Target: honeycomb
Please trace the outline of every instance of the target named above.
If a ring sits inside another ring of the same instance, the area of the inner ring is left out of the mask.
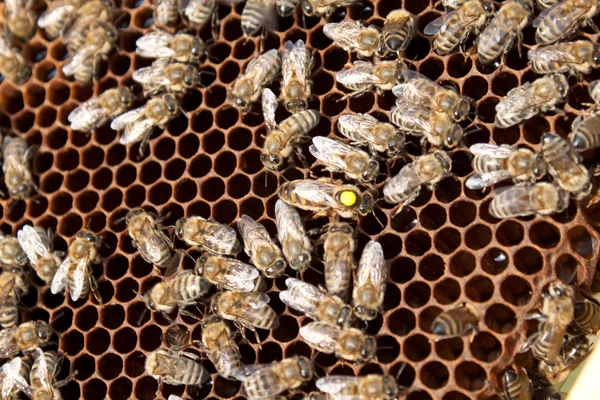
[[[93,267],[103,305],[91,298],[75,302],[52,293],[39,279],[22,301],[26,310],[21,318],[48,320],[59,335],[59,348],[67,357],[61,376],[76,370],[75,378],[62,390],[65,399],[154,399],[159,384],[144,372],[145,355],[163,346],[161,337],[170,325],[162,315],[146,313],[138,326],[145,305],[135,293],[145,291],[160,278],[133,248],[123,218],[130,208],[142,206],[168,216],[164,225],[172,225],[182,216],[199,215],[232,225],[243,213],[260,221],[274,234],[274,208],[277,186],[286,180],[308,177],[308,170],[290,164],[279,176],[266,172],[259,159],[265,129],[258,105],[244,118],[226,104],[227,90],[243,68],[260,50],[259,38],[244,39],[240,25],[243,4],[219,7],[220,32],[203,67],[202,84],[182,97],[185,114],[171,121],[164,132],[156,133],[150,143],[150,155],[139,159],[137,146],[127,148],[118,142],[116,133],[106,126],[89,135],[71,131],[66,117],[77,105],[110,88],[132,84],[132,72],[152,62],[135,54],[135,41],[153,27],[151,0],[123,0],[117,10],[120,32],[119,48],[101,68],[97,85],[80,86],[60,71],[69,54],[60,40],[48,41],[40,30],[22,50],[33,66],[32,78],[20,87],[5,79],[0,85],[0,123],[39,148],[33,165],[43,196],[37,202],[1,202],[1,231],[15,234],[25,223],[55,230],[54,248],[64,251],[78,230],[87,228],[103,236],[102,265]],[[521,320],[524,314],[536,307],[544,285],[555,277],[587,289],[591,283],[597,262],[599,208],[586,209],[572,201],[567,210],[554,216],[497,220],[486,211],[492,194],[465,188],[466,177],[472,172],[468,151],[463,146],[451,152],[454,176],[441,182],[434,192],[423,190],[415,202],[394,217],[391,207],[382,203],[376,213],[360,219],[357,226],[358,254],[370,238],[382,243],[390,270],[383,315],[368,324],[365,331],[378,337],[378,361],[364,365],[342,364],[333,355],[317,354],[317,375],[384,373],[395,375],[404,362],[408,363],[398,380],[407,389],[407,399],[457,400],[490,396],[499,374],[512,362],[521,336],[535,327]],[[512,88],[536,78],[528,66],[525,50],[534,45],[534,28],[525,29],[523,55],[512,49],[503,68],[482,67],[473,55],[437,56],[422,29],[441,13],[428,0],[383,0],[348,9],[346,16],[381,26],[386,13],[401,6],[418,16],[418,32],[405,54],[419,72],[439,82],[449,82],[477,102],[471,125],[481,129],[467,136],[465,145],[483,142],[526,145],[538,150],[542,133],[552,129],[566,137],[573,119],[589,100],[586,83],[600,77],[597,70],[582,80],[572,77],[565,119],[558,115],[539,115],[514,128],[494,128],[494,105]],[[335,85],[334,74],[354,58],[331,43],[322,32],[325,21],[297,14],[281,20],[279,29],[263,39],[263,49],[282,48],[284,41],[302,39],[314,50],[314,98],[309,107],[320,110],[323,117],[311,135],[335,136],[335,120],[343,112],[370,113],[385,121],[395,98],[390,92],[380,96],[371,93],[355,99],[340,101],[344,93]],[[284,306],[277,293],[285,288],[285,276],[268,282],[271,305],[281,315],[281,326],[272,332],[260,331],[261,346],[250,333],[240,346],[244,363],[265,363],[296,355],[316,355],[297,335],[306,318]],[[462,302],[472,302],[482,311],[481,331],[474,336],[434,342],[430,323],[439,312]],[[208,361],[203,363],[213,375],[213,384],[200,388],[164,385],[161,396],[174,394],[198,398],[241,399],[239,383],[219,378]],[[176,321],[188,327],[194,340],[200,340],[201,328],[197,320],[180,316]],[[386,175],[396,174],[409,160],[381,162]],[[314,284],[322,284],[322,276],[309,268],[301,278]],[[325,219],[307,221],[308,229],[323,226]],[[205,41],[211,37],[209,26],[197,32]],[[410,155],[421,154],[418,143],[409,144]],[[598,35],[588,28],[581,35],[597,41]],[[315,163],[311,169],[319,176],[330,176]],[[48,0],[36,3],[37,12],[47,8]],[[185,257],[182,268],[192,268],[193,262]],[[593,151],[584,155],[588,162],[596,156]],[[301,390],[314,391],[314,381]],[[384,176],[376,183],[381,190]],[[176,248],[186,247],[176,239]],[[315,269],[324,268],[317,259]],[[334,22],[345,18],[337,13]]]

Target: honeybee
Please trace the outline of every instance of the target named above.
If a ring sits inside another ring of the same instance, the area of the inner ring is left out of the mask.
[[[197,69],[194,65],[179,63],[169,63],[169,61],[164,59],[159,59],[153,62],[152,66],[139,69],[133,72],[132,79],[144,87],[144,95],[148,97],[155,95],[161,92],[167,92],[176,93],[183,92],[195,86],[199,81],[199,74]]]
[[[261,343],[255,328],[269,330],[276,329],[279,325],[279,317],[275,312],[268,304],[270,300],[269,296],[261,292],[237,292],[225,291],[216,294],[211,298],[210,305],[212,311],[223,319],[233,321],[236,326],[239,330],[248,329],[254,332],[258,343]]]
[[[171,250],[173,249],[173,245],[171,241],[162,230],[162,226],[159,219],[141,208],[134,208],[127,213],[125,218],[127,225],[129,235],[135,248],[139,251],[142,258],[147,262],[157,267],[161,267],[172,258]]]
[[[386,375],[371,374],[366,376],[360,377],[337,375],[332,375],[318,379],[316,385],[320,390],[330,395],[330,399],[364,399],[393,400],[398,398],[398,385],[393,377]]]
[[[312,83],[310,76],[313,63],[311,52],[305,46],[303,40],[298,40],[295,44],[290,41],[286,41],[282,55],[282,86],[280,98],[286,109],[293,114],[306,109],[308,100],[311,96],[311,89]]]
[[[262,29],[266,31],[273,31],[277,29],[279,20],[276,10],[276,4],[275,0],[247,0],[241,15],[241,26],[245,36],[248,37],[257,33]]]
[[[400,98],[396,100],[396,105],[390,110],[390,121],[402,131],[416,136],[420,136],[422,145],[428,142],[434,146],[452,148],[456,147],[463,137],[463,130],[461,126],[453,121],[448,115],[416,105],[404,99]]]
[[[135,97],[129,88],[125,87],[110,89],[100,95],[85,102],[73,110],[68,116],[68,120],[72,129],[88,133],[102,126],[128,110],[133,104]]]
[[[371,153],[381,152],[382,153],[386,152],[388,156],[392,157],[396,156],[404,149],[405,141],[404,135],[395,127],[392,124],[379,122],[375,117],[368,114],[341,114],[337,121],[337,127],[339,132],[344,136],[352,140],[354,144],[362,146],[369,146]]]
[[[278,192],[279,198],[290,205],[302,209],[312,211],[318,214],[335,213],[343,218],[348,218],[357,219],[359,215],[364,216],[373,211],[375,204],[375,199],[373,193],[367,190],[362,193],[356,186],[340,184],[330,179],[323,178],[318,180],[306,179],[296,180],[284,183],[279,187]]]
[[[579,200],[585,197],[591,193],[592,187],[591,177],[589,172],[579,161],[579,157],[571,147],[569,142],[554,133],[547,132],[543,135],[542,142],[542,154],[548,166],[548,170],[559,188],[571,194],[574,198]]]
[[[169,94],[165,94],[160,97],[156,97],[149,100],[146,105],[127,112],[114,119],[111,124],[111,128],[116,131],[123,130],[120,140],[120,144],[127,144],[140,142],[139,151],[140,159],[149,143],[151,133],[156,126],[164,130],[168,122],[178,116],[181,111],[179,104],[175,97]]]
[[[594,302],[585,301],[583,302],[579,302],[574,304],[574,319],[573,321],[579,330],[591,335],[596,335],[600,330],[600,305]]]
[[[7,79],[12,81],[16,84],[24,84],[31,76],[31,68],[23,56],[19,49],[16,48],[11,45],[11,40],[7,37],[6,32],[0,32],[0,74],[2,75]]]
[[[517,124],[532,117],[540,112],[545,112],[554,110],[557,104],[563,101],[568,92],[569,86],[568,82],[565,76],[560,74],[553,74],[538,79],[533,82],[528,82],[520,86],[511,89],[506,96],[495,106],[496,112],[495,123],[497,127],[506,128]]]
[[[579,27],[584,27],[588,25],[595,26],[591,19],[598,13],[598,0],[565,0],[556,4],[551,8],[542,12],[533,22],[533,26],[537,28],[535,38],[537,43],[546,45],[554,43],[564,39],[575,33]]]
[[[435,341],[463,336],[470,332],[477,332],[480,317],[478,312],[474,306],[468,303],[463,303],[463,304],[453,307],[439,314],[433,321],[431,327],[432,333],[436,335]]]
[[[398,9],[396,10],[392,10],[386,17],[382,31],[383,38],[383,42],[386,48],[386,52],[399,54],[405,51],[413,38],[415,33],[415,26],[414,15],[403,9]]]
[[[571,145],[576,151],[581,152],[595,148],[600,147],[600,113],[594,111],[589,115],[583,113],[577,116],[577,118],[573,121],[568,138]]]
[[[320,136],[313,138],[309,151],[313,156],[324,163],[327,169],[333,172],[343,172],[348,179],[353,179],[362,182],[370,182],[375,180],[379,173],[379,163],[367,153],[350,145],[344,143],[340,141]]]
[[[286,279],[287,290],[283,291],[279,293],[280,300],[285,304],[290,307],[305,314],[309,318],[337,325],[341,327],[349,326],[353,320],[352,309],[349,305],[345,304],[343,300],[336,296],[331,295],[322,289],[295,278]]]
[[[360,58],[367,58],[374,55],[383,56],[386,50],[385,43],[378,28],[373,26],[365,27],[359,22],[352,20],[348,20],[338,23],[327,23],[323,28],[323,32],[327,37],[333,41],[336,46],[340,47],[344,50],[350,52],[356,52]]]
[[[206,251],[218,254],[227,255],[233,255],[238,254],[242,247],[238,240],[235,230],[227,225],[221,224],[211,219],[205,219],[199,216],[193,216],[186,218],[181,218],[176,222],[175,231],[178,238],[190,246],[198,247]]]
[[[534,185],[524,184],[518,184],[501,191],[493,198],[489,206],[489,213],[496,218],[509,218],[539,214],[540,215],[549,215],[563,211],[568,206],[569,200],[569,194],[550,183],[542,182]]]
[[[504,3],[496,15],[481,33],[477,40],[477,52],[479,61],[483,64],[491,64],[501,57],[504,65],[506,55],[516,41],[519,54],[521,54],[521,45],[523,38],[522,31],[528,24],[533,11],[533,5],[530,0],[512,0]]]
[[[231,330],[221,318],[216,316],[210,316],[202,323],[202,345],[207,356],[214,365],[219,375],[227,379],[234,377],[236,372],[240,370],[243,366],[239,349],[234,340],[234,336]]]
[[[21,296],[27,294],[29,290],[23,271],[18,267],[14,267],[10,269],[4,269],[0,276],[0,324],[4,329],[15,327],[19,321],[19,307],[18,303]]]
[[[96,291],[96,283],[94,278],[91,273],[90,265],[100,263],[100,254],[97,252],[101,242],[101,239],[91,231],[81,230],[70,244],[67,256],[60,265],[53,278],[50,285],[52,294],[60,293],[68,286],[69,293],[72,300],[76,301],[87,297],[91,289],[96,297],[100,301],[99,295]]]
[[[546,164],[542,156],[526,148],[518,148],[505,145],[497,146],[499,145],[479,143],[470,147],[470,150],[474,157],[472,161],[472,166],[475,173],[466,181],[466,185],[469,189],[476,190],[482,189],[511,178],[516,182],[532,182],[541,178],[546,174],[547,168]]]
[[[163,383],[174,385],[202,385],[210,380],[210,374],[202,365],[195,361],[196,357],[192,353],[172,351],[160,349],[148,354],[145,364],[145,369],[146,373],[159,381],[159,386]]]
[[[0,399],[5,400],[13,400],[20,399],[19,390],[31,397],[31,390],[28,381],[31,365],[30,359],[13,358],[11,361],[7,362],[0,367]]]
[[[27,255],[22,248],[17,238],[11,235],[5,235],[0,231],[0,268],[5,269],[18,268],[22,269],[28,263]]]
[[[88,83],[91,79],[96,77],[96,73],[99,61],[108,59],[108,55],[117,45],[118,32],[112,24],[96,22],[89,30],[84,43],[63,67],[63,73],[67,76],[74,76],[76,81],[83,85]]]
[[[187,19],[193,27],[199,28],[205,25],[210,19],[212,24],[213,28],[217,27],[217,17],[216,8],[218,4],[233,5],[239,3],[244,0],[178,0],[179,4],[180,12],[185,15]],[[216,31],[212,33],[216,36]]]
[[[401,62],[393,61],[381,61],[374,64],[360,60],[354,62],[352,66],[336,73],[336,81],[348,89],[352,90],[352,92],[344,96],[343,99],[360,95],[373,89],[378,93],[391,89],[398,84],[398,75],[403,65]]]
[[[179,4],[178,0],[153,0],[154,10],[154,18],[157,23],[164,26],[170,27],[174,26],[177,22],[179,13]]]
[[[238,229],[242,237],[244,244],[244,250],[249,257],[251,262],[268,278],[275,278],[283,274],[285,271],[286,264],[280,249],[271,238],[265,227],[247,215],[242,215],[237,224]]]
[[[262,88],[274,80],[279,73],[281,66],[281,61],[276,49],[272,49],[249,62],[244,72],[238,78],[231,89],[229,96],[230,103],[236,108],[244,113],[249,112],[253,102],[259,98]]]
[[[303,397],[303,400],[332,400],[330,395],[328,394],[316,391],[314,391],[309,393]]]
[[[296,9],[300,4],[300,0],[276,0],[276,7],[278,14],[282,17],[287,17],[292,15]]]
[[[242,386],[244,395],[250,400],[257,399],[273,399],[277,398],[276,396],[286,391],[295,389],[312,379],[315,371],[312,363],[308,358],[301,356],[286,358],[281,361],[268,364],[247,365],[243,369]]]
[[[588,339],[585,335],[579,335],[567,340],[561,348],[559,358],[553,365],[543,360],[541,360],[538,368],[548,383],[552,385],[561,385],[568,377],[587,357],[590,353],[590,349],[591,345]]]
[[[349,288],[352,274],[354,270],[355,261],[354,258],[355,242],[353,230],[349,223],[335,221],[330,225],[325,235],[324,246],[324,267],[325,285],[328,292],[333,295],[345,299]]]
[[[342,8],[352,6],[357,4],[357,0],[302,0],[302,10],[304,14],[309,17],[319,17],[324,16],[328,18],[335,12],[337,8]]]
[[[62,262],[61,256],[61,252],[56,251],[52,252],[52,247],[50,241],[50,233],[42,228],[25,225],[17,234],[17,238],[31,265],[42,280],[47,283],[51,282],[59,266]]]
[[[600,46],[588,40],[581,40],[567,43],[560,43],[552,45],[534,48],[528,52],[528,57],[530,61],[532,69],[539,74],[562,73],[567,73],[570,75],[585,74],[589,74],[593,68],[600,68]]]
[[[277,107],[277,99],[270,89],[264,89],[262,98],[263,112],[268,131],[261,156],[261,161],[265,167],[271,170],[278,170],[282,165],[285,159],[291,157],[294,150],[300,159],[304,159],[299,147],[299,144],[307,140],[308,134],[318,123],[320,119],[320,113],[315,110],[303,110],[287,118],[278,125],[275,121],[275,111]]]
[[[9,192],[10,197],[15,200],[23,200],[29,198],[33,191],[38,191],[37,186],[34,181],[30,167],[31,162],[35,149],[33,146],[29,147],[24,139],[17,137],[10,137],[8,136],[4,138],[3,147],[3,156],[4,162],[2,166],[4,177],[4,182]]]
[[[67,45],[67,48],[71,54],[77,53],[80,48],[84,45],[91,30],[103,24],[109,24],[112,20],[112,12],[113,6],[110,1],[102,0],[88,0],[73,12],[66,17],[67,23],[60,32],[63,43]]]
[[[590,82],[588,87],[588,91],[591,97],[594,101],[596,104],[600,104],[600,80]]]
[[[51,40],[59,36],[69,22],[73,17],[74,12],[83,4],[86,3],[86,0],[58,0],[51,3],[46,10],[41,13],[37,22],[37,25],[45,31],[47,37]]]
[[[469,36],[473,33],[478,34],[489,18],[493,16],[495,9],[493,2],[486,0],[469,0],[462,5],[457,9],[442,16],[429,23],[424,29],[424,35],[436,35],[433,44],[435,51],[440,55],[447,55],[459,46],[462,53],[465,53],[464,46]]]
[[[60,381],[55,380],[60,368],[61,358],[54,352],[43,352],[38,346],[34,353],[34,362],[29,377],[32,394],[32,398],[36,400],[43,400],[47,399],[56,400],[61,400],[62,398],[59,388],[66,385],[71,379],[70,377]]]
[[[186,270],[171,276],[156,284],[143,295],[143,299],[147,307],[152,311],[156,311],[168,315],[178,308],[180,314],[187,316],[196,317],[184,309],[185,307],[195,304],[197,300],[208,292],[210,285],[202,277],[195,275],[190,271]]]
[[[328,354],[335,354],[338,358],[353,362],[357,362],[364,363],[374,359],[376,348],[376,342],[374,338],[355,328],[340,328],[325,322],[313,322],[301,327],[299,332],[301,337],[306,341],[309,346],[321,352]]]
[[[13,35],[26,42],[29,41],[35,32],[37,15],[32,9],[35,0],[7,0],[5,3],[5,16],[8,28]]]
[[[369,321],[374,319],[381,310],[385,293],[387,272],[382,245],[372,239],[364,248],[354,279],[354,286],[352,295],[354,310],[357,317],[364,321]]]
[[[171,62],[188,63],[198,64],[201,57],[205,52],[205,44],[200,38],[186,33],[178,33],[174,35],[161,29],[157,29],[137,39],[136,44],[136,53],[142,57],[151,58],[164,59]]]
[[[298,271],[302,271],[310,264],[312,248],[311,243],[306,233],[300,216],[294,208],[288,205],[282,200],[278,199],[275,205],[275,215],[278,234],[278,239],[281,244],[283,253],[291,268]]]
[[[384,197],[385,201],[391,204],[399,203],[403,206],[409,204],[416,199],[420,192],[422,185],[426,185],[431,188],[451,174],[452,160],[445,152],[440,150],[419,157],[414,161],[404,166],[396,176],[392,177],[390,181],[386,183],[383,189]]]
[[[557,4],[561,0],[536,0],[536,4],[539,9],[543,9],[542,10],[551,8]]]
[[[507,400],[531,400],[533,392],[533,385],[527,374],[526,370],[518,367],[516,371],[510,367],[506,372],[503,373],[501,380],[502,380],[503,390],[505,396]]]
[[[432,81],[428,78],[415,71],[404,68],[401,73],[401,83],[392,89],[393,94],[401,100],[419,106],[444,114],[457,122],[465,120],[469,115],[471,104],[471,98],[462,95],[450,87],[444,87]]]
[[[35,348],[43,346],[50,341],[52,334],[52,330],[46,322],[42,321],[29,321],[18,326],[6,329],[0,330],[0,358],[10,358],[15,356],[20,352],[33,352]]]
[[[252,265],[244,263],[238,260],[231,258],[214,255],[204,255],[197,260],[195,268],[195,273],[214,285],[219,289],[223,289],[242,292],[262,290],[264,286],[264,282],[260,275],[259,271]]]
[[[446,10],[454,10],[462,6],[467,0],[437,0],[439,1],[435,3],[435,6],[439,5],[440,2]]]

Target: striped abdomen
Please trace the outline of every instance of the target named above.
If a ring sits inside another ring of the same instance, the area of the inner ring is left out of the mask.
[[[242,12],[241,21],[242,30],[244,31],[245,35],[249,36],[254,34],[260,30],[264,23],[267,14],[268,0],[248,0]]]
[[[529,379],[524,371],[521,371],[521,373],[514,372],[511,368],[504,373],[502,379],[504,388],[504,392],[508,400],[516,400],[531,399],[531,384]]]
[[[288,182],[281,185],[278,191],[278,194],[280,198],[289,204],[296,207],[307,210],[320,210],[324,208],[322,204],[311,201],[304,198],[298,195],[295,191],[295,186],[297,181],[291,181],[293,182]]]
[[[347,297],[347,294],[350,284],[353,267],[354,240],[351,233],[350,234],[340,231],[328,233],[324,246],[324,271],[326,288],[329,293],[337,296],[343,299]]]
[[[304,135],[306,134],[316,127],[320,119],[320,114],[317,110],[308,109],[294,114],[287,118],[279,124],[280,129],[292,136],[300,135]]]
[[[543,360],[549,364],[553,364],[557,361],[563,339],[567,329],[560,326],[549,327],[543,324],[540,335],[532,347],[532,353],[534,357],[540,360]]]
[[[581,302],[574,305],[574,322],[580,327],[590,334],[596,334],[600,329],[600,306],[594,303],[588,302]]]
[[[274,373],[259,373],[261,374],[256,374],[244,382],[244,390],[245,394],[248,399],[252,399],[263,398],[265,393],[269,393],[273,391],[271,388],[279,387],[278,379]]]
[[[384,198],[388,203],[395,204],[407,202],[411,199],[416,198],[420,192],[421,186],[418,175],[411,178],[406,177],[408,174],[412,175],[416,175],[415,166],[406,166],[383,187]],[[414,185],[405,185],[406,180],[407,181],[418,183]]]
[[[249,323],[255,327],[268,330],[277,328],[279,325],[279,318],[275,311],[267,305],[265,305],[258,309],[254,312],[252,318],[247,320]]]
[[[205,25],[210,18],[215,10],[216,4],[216,0],[191,0],[185,9],[184,13],[190,22],[197,25],[201,26]]]
[[[2,302],[0,309],[0,325],[5,329],[9,328],[14,327],[18,324],[19,315],[18,310],[18,302],[15,290],[11,289],[0,288],[0,291],[9,290],[1,300]]]
[[[440,314],[433,321],[431,330],[436,335],[444,337],[453,337],[460,336],[477,327],[478,323],[477,317],[464,305],[447,311]]]
[[[458,16],[454,16],[447,20],[445,25],[448,29],[442,29],[436,36],[433,44],[436,51],[439,55],[445,55],[451,52],[455,48],[470,34],[472,27],[470,26],[463,27],[462,29],[451,29],[449,28],[456,24],[462,24],[462,22]]]
[[[71,263],[67,276],[68,282],[68,286],[70,293],[77,286],[77,282],[75,280],[75,272],[77,268],[77,263]],[[86,266],[86,270],[83,280],[81,293],[78,299],[85,299],[89,295],[90,289],[89,269]]]
[[[578,15],[581,17],[585,18],[585,14],[581,16],[581,12],[575,12],[569,9],[573,7],[570,1],[565,1],[552,9],[541,21],[536,31],[535,39],[538,44],[552,44],[568,36],[570,36],[580,23],[579,19],[574,17]]]
[[[573,123],[573,129],[569,136],[569,140],[573,147],[578,151],[584,151],[595,148],[600,147],[600,114],[586,119],[579,120]]]
[[[389,50],[394,52],[403,51],[407,48],[414,34],[414,22],[410,14],[402,10],[398,10],[394,13],[400,13],[398,17],[390,17],[395,11],[391,12],[383,26],[383,38],[386,46]]]
[[[94,66],[93,68],[94,61],[94,57],[90,57],[84,61],[80,67],[76,69],[74,73],[74,77],[77,82],[81,84],[87,84],[92,78],[94,71]]]
[[[172,289],[177,297],[177,302],[182,302],[186,303],[193,302],[202,296],[204,293],[202,286],[202,278],[196,275],[191,274],[187,274],[179,278],[175,278],[171,285]]]
[[[173,26],[177,22],[178,14],[178,0],[156,0],[155,8],[156,12],[156,19],[158,24],[166,26]]]
[[[474,170],[479,173],[485,173],[508,169],[507,168],[507,158],[499,158],[483,155],[479,155],[475,155],[472,161],[472,166]]]
[[[172,377],[172,381],[182,384],[191,385],[200,385],[207,381],[210,377],[210,376],[204,367],[200,364],[186,357],[179,357],[170,361],[175,363],[174,368],[177,373]]]
[[[59,361],[55,352],[44,352],[44,357],[48,368],[44,371],[40,369],[40,363],[36,360],[33,364],[30,374],[30,383],[33,390],[35,392],[38,390],[45,392],[44,384],[43,383],[46,379],[46,375],[52,381],[54,378],[55,370]]]
[[[424,131],[424,124],[428,124],[432,112],[424,107],[413,107],[411,110],[411,117],[413,118],[408,119],[404,110],[397,106],[392,108],[390,116],[391,122],[402,130],[408,132],[413,135],[423,135]],[[419,124],[415,123],[415,121],[423,121]]]

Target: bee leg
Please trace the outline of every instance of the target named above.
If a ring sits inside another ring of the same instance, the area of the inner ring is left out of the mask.
[[[600,32],[599,28],[597,26],[592,19],[588,19],[586,22],[587,25],[596,33]]]
[[[93,276],[92,277],[91,271],[89,271],[89,275],[90,287],[93,294],[96,299],[100,305],[104,305],[102,299],[98,290],[98,286],[97,282]]]
[[[190,312],[182,308],[179,309],[179,314],[183,316],[186,316],[190,318],[194,319],[198,321],[201,321],[201,318]]]
[[[149,143],[149,136],[145,136],[140,143],[138,156],[139,156],[140,161],[142,159],[145,151]]]

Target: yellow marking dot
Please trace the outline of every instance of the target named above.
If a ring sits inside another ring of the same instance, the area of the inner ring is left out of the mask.
[[[348,207],[352,206],[356,203],[357,199],[357,197],[355,193],[351,191],[345,191],[340,194],[340,201],[344,206]]]

